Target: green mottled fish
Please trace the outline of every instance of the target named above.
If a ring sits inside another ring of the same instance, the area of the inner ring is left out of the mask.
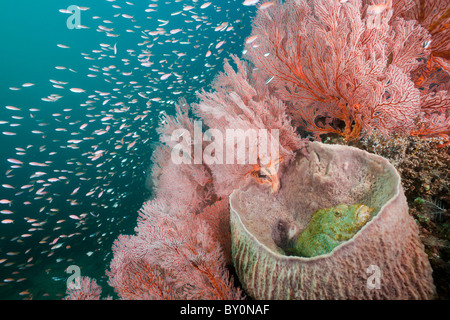
[[[274,240],[277,245],[284,249],[286,254],[304,257],[312,257],[329,253],[341,243],[350,239],[374,216],[374,209],[362,204],[348,206],[344,204],[340,204],[335,207],[326,208],[317,210],[312,216],[305,230],[298,234],[294,225],[290,225],[283,221],[279,221],[272,234]]]

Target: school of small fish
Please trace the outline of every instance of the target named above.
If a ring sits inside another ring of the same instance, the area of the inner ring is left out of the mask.
[[[162,115],[173,112],[173,106],[181,96],[189,102],[195,100],[196,92],[209,85],[215,74],[222,70],[223,59],[232,53],[241,54],[244,44],[258,40],[253,37],[246,39],[250,31],[252,18],[257,10],[264,10],[274,5],[271,1],[247,0],[153,0],[142,3],[118,0],[98,0],[89,7],[79,7],[82,25],[70,33],[85,33],[100,40],[88,51],[78,52],[80,38],[55,39],[53,47],[47,50],[63,53],[75,52],[80,58],[69,60],[65,65],[57,63],[48,82],[11,83],[7,89],[15,96],[41,94],[33,105],[14,104],[0,105],[0,136],[7,144],[14,141],[14,151],[3,146],[1,169],[5,168],[0,183],[0,299],[6,291],[25,299],[52,297],[48,292],[37,292],[26,275],[28,271],[45,274],[54,281],[66,280],[65,268],[78,262],[75,252],[82,252],[86,259],[111,259],[102,252],[110,252],[112,242],[126,227],[120,228],[129,219],[131,233],[136,221],[137,210],[150,194],[144,192],[154,144],[160,139],[155,132]],[[74,12],[62,7],[55,15],[68,17]],[[19,292],[6,287],[21,284]]]

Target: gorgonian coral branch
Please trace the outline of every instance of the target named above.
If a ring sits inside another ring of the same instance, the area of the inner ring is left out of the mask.
[[[121,298],[128,299],[239,299],[243,297],[241,291],[233,286],[228,272],[225,268],[225,263],[221,247],[214,239],[210,227],[196,215],[179,206],[179,211],[174,211],[173,206],[166,205],[167,201],[155,200],[144,204],[140,212],[135,236],[121,236],[115,243],[113,249],[114,257],[111,263],[111,269],[108,273],[110,285],[114,287]]]
[[[362,6],[361,1],[353,0],[344,2],[319,0],[311,2],[299,0],[280,3],[257,15],[252,35],[257,39],[247,45],[248,55],[257,68],[262,70],[273,79],[269,84],[289,106],[289,111],[305,128],[316,136],[326,133],[338,133],[348,139],[359,138],[361,130],[367,132],[376,129],[386,134],[397,132],[409,132],[417,118],[420,103],[419,94],[410,77],[410,73],[421,65],[429,53],[424,43],[430,39],[428,32],[415,21],[407,21],[401,18],[392,19],[393,10],[388,8],[378,13],[376,17],[367,13],[367,5]],[[307,108],[312,108],[317,111],[305,112]],[[321,122],[324,117],[330,119]]]

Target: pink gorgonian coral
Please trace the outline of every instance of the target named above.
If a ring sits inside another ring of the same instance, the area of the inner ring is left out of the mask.
[[[292,0],[272,6],[258,13],[251,36],[257,39],[247,44],[248,55],[256,67],[264,71],[271,80],[269,84],[288,105],[291,114],[305,130],[311,132],[317,139],[321,134],[334,133],[349,139],[358,139],[362,133],[368,133],[375,129],[384,134],[397,133],[409,134],[417,128],[417,123],[427,121],[427,113],[421,109],[421,102],[430,98],[418,89],[411,77],[411,73],[423,66],[433,50],[435,57],[446,57],[449,42],[441,33],[428,31],[437,29],[449,16],[442,11],[442,3],[432,15],[443,18],[433,23],[423,20],[421,24],[411,18],[424,11],[424,7],[434,7],[421,1],[420,9],[411,1],[394,1],[393,8],[383,7],[382,2],[376,1],[381,9],[374,13],[369,9],[372,2],[359,0],[339,1],[318,0],[314,1]],[[440,122],[444,130],[438,130],[437,134],[447,138],[448,123]],[[448,104],[441,103],[443,117],[448,118]]]
[[[217,194],[221,196],[228,196],[234,188],[251,176],[261,183],[269,183],[276,192],[279,188],[279,169],[292,158],[296,150],[303,149],[305,142],[296,131],[287,112],[287,106],[269,90],[265,83],[264,75],[257,70],[253,70],[248,63],[232,56],[233,60],[237,66],[237,73],[225,59],[224,73],[220,73],[216,78],[213,84],[213,91],[209,92],[202,91],[199,95],[200,102],[193,105],[195,114],[199,116],[208,128],[213,128],[218,133],[225,137],[228,131],[240,132],[231,143],[232,148],[237,151],[237,157],[244,155],[252,156],[252,140],[257,146],[253,150],[257,149],[256,163],[246,162],[242,164],[222,162],[214,163],[209,166],[214,177],[214,184]],[[252,130],[258,133],[267,132],[264,145],[264,139],[251,139],[248,133]],[[221,149],[226,150],[231,145],[227,135],[227,139],[223,139]],[[265,149],[274,144],[277,146],[275,154]],[[238,148],[244,146],[243,150]]]
[[[225,265],[224,256],[219,243],[213,240],[212,232],[207,223],[194,214],[188,211],[188,207],[178,206],[177,210],[173,206],[169,207],[166,203],[175,199],[165,199],[165,201],[157,200],[146,202],[140,212],[135,236],[120,236],[113,246],[114,257],[108,272],[110,285],[114,287],[120,298],[127,299],[242,299],[242,292],[234,286]]]
[[[79,277],[75,282],[76,286],[72,287],[68,286],[65,299],[68,300],[100,300],[101,292],[102,292],[101,287],[97,284],[96,280],[88,277]]]

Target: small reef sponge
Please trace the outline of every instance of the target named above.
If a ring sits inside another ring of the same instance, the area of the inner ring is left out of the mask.
[[[330,252],[341,243],[350,239],[373,217],[374,209],[362,204],[348,206],[344,204],[339,204],[338,206],[317,210],[311,218],[308,225],[305,230],[299,233],[297,227],[294,223],[289,224],[285,220],[279,219],[272,231],[272,237],[274,241],[286,254],[304,257],[311,257],[325,254]]]
[[[315,142],[308,144],[309,156],[298,154],[280,175],[280,190],[272,194],[270,188],[252,181],[230,194],[230,217],[232,244],[232,257],[236,272],[246,293],[255,299],[432,299],[435,293],[431,267],[418,236],[418,227],[408,212],[408,208],[397,171],[386,159],[352,147]],[[308,233],[323,234],[333,229],[334,235],[329,238],[338,242],[324,250],[303,250]],[[331,222],[331,213],[337,211],[352,218],[339,223],[337,227],[319,225]],[[339,231],[339,224],[347,226]],[[349,228],[356,220],[361,222]],[[347,206],[343,204],[365,204]],[[355,214],[361,214],[360,220]],[[299,256],[285,254],[293,253]]]

